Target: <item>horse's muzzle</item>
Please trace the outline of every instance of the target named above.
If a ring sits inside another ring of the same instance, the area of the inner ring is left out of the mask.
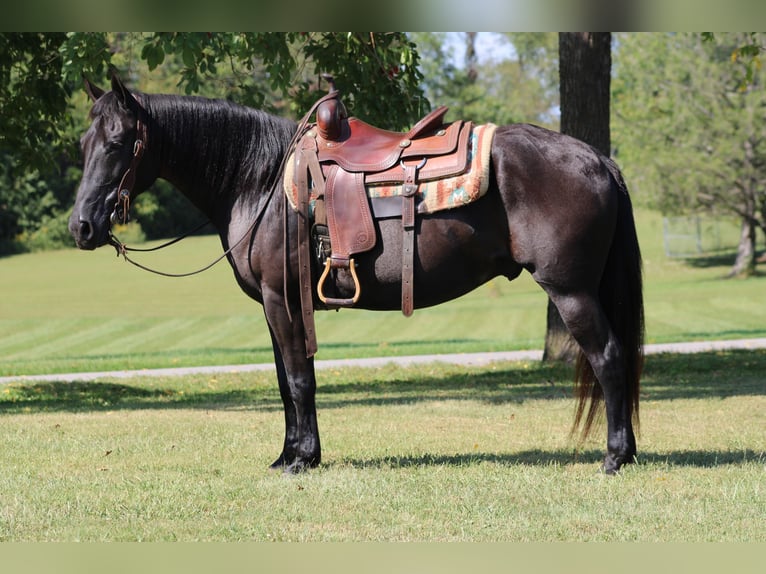
[[[74,214],[70,217],[69,226],[69,230],[75,241],[78,248],[84,250],[93,250],[105,244],[108,238],[106,233],[102,233],[100,229],[90,220],[76,214]]]
[[[80,219],[73,217],[70,221],[69,228],[78,248],[87,250],[91,250],[97,247],[95,240],[94,242],[95,234],[94,227],[90,221]]]

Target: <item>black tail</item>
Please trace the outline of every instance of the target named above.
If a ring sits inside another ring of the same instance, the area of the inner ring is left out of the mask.
[[[612,160],[605,158],[606,165],[618,190],[618,213],[616,227],[600,286],[599,294],[601,302],[613,331],[621,344],[626,370],[626,394],[629,400],[629,414],[633,420],[634,426],[638,427],[640,379],[643,367],[644,321],[642,282],[642,264],[630,197],[619,168]],[[585,355],[580,351],[577,360],[575,382],[577,386],[577,404],[573,430],[583,422],[582,437],[588,436],[604,397],[601,386],[597,384],[594,373]],[[586,414],[586,404],[590,403]]]

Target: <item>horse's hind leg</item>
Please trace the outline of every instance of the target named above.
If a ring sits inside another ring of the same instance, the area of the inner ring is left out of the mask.
[[[563,321],[581,348],[592,368],[596,378],[602,389],[606,408],[607,426],[607,451],[603,467],[605,472],[611,474],[617,472],[623,464],[633,462],[636,452],[636,445],[631,418],[630,397],[626,389],[626,371],[622,348],[611,327],[597,295],[588,293],[566,294],[559,293],[552,289],[545,288],[559,311]]]

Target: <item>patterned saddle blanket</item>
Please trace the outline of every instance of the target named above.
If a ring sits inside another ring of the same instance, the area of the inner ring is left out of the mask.
[[[416,213],[425,214],[457,208],[468,204],[482,197],[488,189],[490,158],[490,153],[496,126],[492,124],[484,124],[472,127],[468,140],[467,164],[463,172],[449,177],[425,177],[418,180],[415,196]],[[387,198],[400,198],[404,192],[404,184],[399,182],[365,182],[365,188],[373,213],[377,217],[394,217],[401,214],[401,210],[396,209],[402,202],[387,201]],[[295,180],[295,162],[292,156],[287,159],[283,181],[283,188],[290,206],[296,211],[298,207],[298,186]],[[312,185],[309,195],[309,215],[313,220],[317,199],[321,200],[319,187]]]

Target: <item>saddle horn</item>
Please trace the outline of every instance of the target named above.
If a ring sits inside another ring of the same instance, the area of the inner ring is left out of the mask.
[[[324,139],[331,141],[338,141],[344,135],[343,123],[348,117],[348,113],[344,105],[340,99],[340,95],[335,85],[334,76],[324,73],[320,76],[327,81],[329,86],[328,99],[320,104],[316,111],[316,122],[319,133]],[[331,97],[334,93],[336,97]]]

